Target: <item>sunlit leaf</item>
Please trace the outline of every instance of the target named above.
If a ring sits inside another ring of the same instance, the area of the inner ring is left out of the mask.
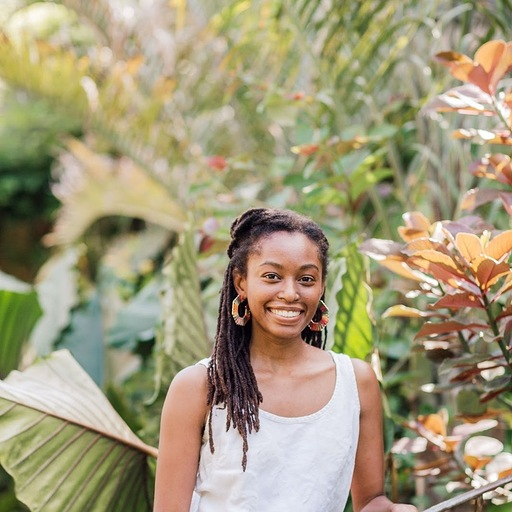
[[[406,262],[407,258],[402,251],[402,244],[388,240],[372,239],[368,239],[359,245],[359,251],[364,254],[375,260],[381,265],[402,277],[419,282],[426,281],[433,285],[437,284],[426,275],[410,267]]]
[[[420,237],[428,237],[431,226],[430,221],[420,212],[414,211],[412,212],[407,212],[402,216],[406,224],[405,226],[401,226],[397,229],[399,234],[404,241],[408,241]]]
[[[483,250],[483,246],[481,241],[479,237],[471,233],[458,233],[455,238],[457,248],[461,254],[464,259],[470,264],[476,259],[481,257]]]
[[[425,272],[431,275],[436,279],[447,283],[452,286],[457,287],[460,281],[464,281],[469,280],[465,273],[459,269],[451,257],[434,251],[423,251],[417,253],[417,255],[411,256],[408,261],[413,265],[418,267]]]
[[[503,276],[511,272],[509,265],[505,262],[498,263],[490,259],[484,259],[478,266],[476,272],[476,277],[482,290],[486,290],[497,282]]]
[[[508,130],[492,131],[480,129],[460,129],[453,132],[454,139],[472,140],[472,142],[479,144],[485,144],[512,145],[512,133]]]
[[[492,429],[498,425],[498,421],[494,419],[485,419],[472,423],[462,423],[454,426],[452,430],[453,433],[464,437],[468,437],[470,435]]]
[[[347,259],[346,270],[342,277],[342,287],[336,297],[338,309],[335,321],[336,322],[333,351],[345,353],[352,357],[364,359],[370,351],[373,344],[373,324],[369,312],[369,306],[371,299],[371,291],[366,283],[366,275],[367,271],[364,257],[358,251],[354,244],[349,244],[343,251],[341,255]]]
[[[430,312],[426,312],[418,309],[409,307],[402,305],[396,305],[389,308],[383,313],[382,318],[396,317],[419,318],[429,318],[437,316],[443,316],[436,313]]]
[[[512,42],[506,42],[502,40],[493,40],[485,43],[475,52],[475,60],[484,70],[488,78],[488,92],[495,93],[497,84],[512,68]]]
[[[450,51],[438,53],[436,59],[449,68],[453,76],[460,80],[473,83],[483,91],[489,94],[493,94],[496,92],[497,84],[512,67],[512,43],[507,43],[501,40],[493,40],[485,43],[476,51],[474,60],[462,54]]]
[[[490,257],[498,261],[509,255],[512,250],[512,230],[508,230],[498,234],[492,239],[489,242],[485,248],[485,253]]]
[[[150,499],[152,484],[149,478],[148,457],[156,457],[158,451],[139,440],[125,424],[87,374],[66,351],[59,351],[22,372],[13,372],[0,385],[0,463],[15,479],[17,497],[34,511],[51,510],[74,512],[98,508],[115,511],[151,511]]]
[[[460,114],[471,115],[475,115],[494,116],[496,113],[493,105],[491,96],[472,84],[465,84],[465,85],[453,88],[439,95],[433,100],[422,110],[426,113],[434,111],[443,112],[456,112]]]

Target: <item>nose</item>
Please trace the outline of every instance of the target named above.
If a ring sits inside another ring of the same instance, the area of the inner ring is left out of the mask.
[[[293,279],[286,279],[282,281],[282,286],[278,294],[278,298],[287,302],[294,302],[299,300],[299,295],[297,287],[297,282]]]

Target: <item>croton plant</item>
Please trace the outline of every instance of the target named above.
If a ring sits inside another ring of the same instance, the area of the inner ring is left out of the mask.
[[[394,450],[417,453],[416,475],[444,477],[444,484],[447,489],[478,487],[487,482],[512,474],[512,453],[507,452],[504,432],[510,431],[512,416],[512,272],[510,260],[512,249],[512,230],[498,229],[477,213],[481,206],[491,202],[501,205],[507,225],[512,215],[512,163],[506,147],[512,146],[512,91],[507,76],[512,69],[512,42],[494,40],[486,43],[477,50],[473,58],[451,51],[436,54],[436,60],[447,67],[453,76],[464,83],[440,95],[425,108],[427,112],[455,112],[469,116],[486,116],[486,129],[458,129],[453,136],[500,150],[485,155],[471,165],[470,172],[489,185],[471,189],[461,196],[462,217],[455,220],[430,220],[419,211],[403,214],[405,225],[397,229],[403,242],[375,239],[366,240],[359,249],[380,264],[412,283],[409,305],[395,305],[386,310],[385,317],[398,316],[424,319],[415,337],[415,344],[438,364],[437,382],[423,387],[424,391],[449,393],[455,400],[456,408],[449,416],[445,409],[419,418],[406,425],[417,433],[417,439],[400,440]],[[505,488],[484,497],[498,503],[512,501],[512,492]],[[493,127],[488,129],[489,121],[493,121]]]

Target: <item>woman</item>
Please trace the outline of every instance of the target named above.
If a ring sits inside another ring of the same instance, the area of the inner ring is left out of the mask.
[[[156,475],[155,512],[343,512],[350,491],[355,512],[411,512],[417,509],[410,505],[393,504],[384,495],[383,452],[380,390],[374,373],[367,363],[325,350],[325,326],[328,320],[327,308],[323,302],[328,261],[328,243],[322,230],[311,220],[290,210],[250,209],[235,220],[231,228],[232,241],[228,249],[229,262],[222,287],[215,344],[211,358],[183,370],[172,380],[162,413],[159,452]]]

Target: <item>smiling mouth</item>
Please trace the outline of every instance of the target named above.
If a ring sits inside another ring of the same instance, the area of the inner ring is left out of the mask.
[[[274,309],[270,309],[271,312],[276,315],[285,318],[293,318],[298,317],[301,313],[300,311],[294,310],[286,310]]]

